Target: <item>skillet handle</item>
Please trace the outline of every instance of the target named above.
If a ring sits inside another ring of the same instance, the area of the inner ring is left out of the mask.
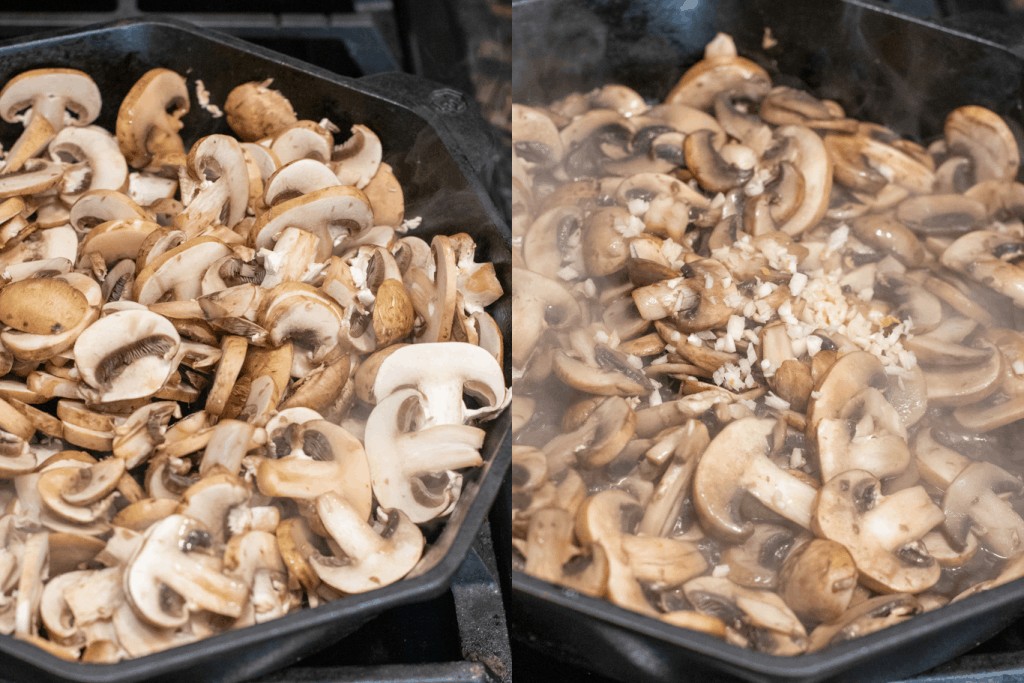
[[[484,120],[475,101],[469,96],[459,91],[424,78],[401,72],[388,72],[365,76],[359,79],[360,83],[375,91],[381,97],[401,105],[417,113],[429,122],[460,163],[483,183],[495,206],[502,206],[501,184],[506,179],[500,174],[501,142],[497,133]]]

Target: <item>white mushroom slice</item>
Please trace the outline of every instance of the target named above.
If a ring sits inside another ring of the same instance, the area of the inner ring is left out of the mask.
[[[461,489],[461,476],[454,474],[453,470],[478,466],[483,463],[479,450],[483,443],[484,431],[477,428],[457,423],[423,427],[424,398],[415,389],[399,389],[378,403],[367,420],[365,440],[374,494],[382,507],[401,509],[416,523],[422,523],[449,513],[457,500]]]
[[[201,476],[205,476],[215,468],[220,468],[232,474],[240,472],[242,460],[248,451],[257,447],[266,440],[266,436],[261,429],[252,424],[236,420],[221,420],[213,428],[213,433],[204,451],[199,470]]]
[[[101,257],[108,268],[120,261],[128,259],[134,260],[147,237],[154,231],[160,229],[159,225],[151,221],[136,219],[127,220],[116,219],[101,223],[92,228],[81,242],[79,249],[79,258],[81,263],[94,253]]]
[[[11,279],[24,279],[30,275],[33,268],[40,268],[39,262],[52,268],[56,259],[73,263],[77,260],[78,240],[74,231],[69,225],[35,232],[12,247],[5,250],[0,256],[0,265],[9,275]]]
[[[1013,259],[1024,250],[1024,243],[1019,237],[990,230],[975,230],[961,236],[942,253],[941,260],[943,265],[964,274],[978,282],[1010,298],[1019,306],[1024,305],[1024,269],[1014,263]]]
[[[202,187],[206,182],[226,185],[226,200],[214,216],[215,220],[230,228],[235,225],[245,217],[249,198],[249,182],[245,166],[245,159],[240,145],[234,138],[224,135],[211,135],[198,139],[189,152],[187,163],[188,172],[198,182],[196,195],[208,192]],[[199,203],[197,196],[187,197],[182,183],[182,200],[187,209],[183,215],[187,218],[191,217],[191,202]]]
[[[101,97],[98,87],[88,74],[74,69],[46,68],[26,71],[7,81],[0,93],[0,115],[6,122],[15,122],[29,109],[28,117],[41,116],[48,120],[54,131],[59,131],[67,125],[84,126],[92,123],[100,113]]]
[[[409,387],[417,389],[424,397],[425,425],[461,424],[476,419],[486,419],[505,407],[509,393],[504,386],[504,375],[498,362],[486,350],[474,345],[457,342],[430,344],[414,344],[402,347],[385,358],[378,369],[373,386],[373,396],[379,401],[403,388]],[[463,397],[468,394],[483,404],[476,408],[467,408]]]
[[[343,553],[345,557],[327,557],[317,554],[310,557],[310,564],[319,577],[327,584],[346,593],[362,593],[393,583],[409,573],[421,557],[425,539],[417,527],[401,509],[391,509],[384,512],[379,528],[372,527],[346,500],[329,492],[317,498],[316,505],[320,519]]]
[[[68,127],[59,132],[48,147],[51,159],[69,165],[65,170],[60,189],[62,201],[73,205],[84,192],[95,190],[122,190],[128,181],[128,167],[114,137],[104,129],[96,126],[81,127]]]
[[[91,571],[74,571],[56,576],[47,582],[43,589],[40,601],[40,619],[42,624],[46,629],[48,635],[58,643],[69,644],[73,643],[77,640],[79,645],[84,638],[66,601],[64,595],[66,589],[84,577],[90,575]]]
[[[103,402],[140,398],[153,395],[162,387],[174,369],[173,359],[180,343],[180,336],[171,323],[161,316],[140,309],[114,313],[98,320],[82,332],[74,346],[75,364],[83,380],[88,386],[93,400]],[[110,340],[121,340],[121,346],[113,346]]]
[[[75,201],[70,210],[68,222],[80,233],[85,233],[101,223],[116,220],[139,220],[147,217],[143,209],[124,193],[112,190],[93,190],[84,193]]]
[[[321,419],[315,412],[310,415],[289,413],[287,425],[279,419],[274,423],[268,423],[268,437],[276,457],[262,460],[257,471],[257,486],[264,495],[302,500],[310,500],[329,491],[344,497],[365,520],[369,518],[372,504],[371,477],[367,455],[358,439],[341,427]]]
[[[798,618],[783,600],[775,593],[741,587],[726,578],[707,576],[694,579],[686,583],[683,588],[687,599],[700,612],[723,619],[728,627],[726,640],[735,644],[776,655],[793,655],[803,653],[807,647],[806,631]]]
[[[231,510],[245,504],[251,496],[250,488],[237,476],[226,470],[207,470],[199,481],[192,485],[184,492],[178,509],[179,513],[202,524],[209,531],[216,548],[228,537],[227,524]]]
[[[83,466],[71,466],[48,469],[39,476],[38,483],[39,494],[47,509],[64,519],[74,522],[86,524],[107,518],[114,501],[113,493],[120,478],[125,472],[124,461],[116,458],[110,458],[93,465],[78,463]]]
[[[131,172],[129,176],[128,197],[142,207],[156,207],[161,201],[172,200],[178,190],[178,181],[174,178],[168,178],[145,172]]]
[[[322,162],[314,159],[299,159],[283,166],[276,170],[266,181],[263,197],[266,206],[271,207],[280,203],[308,193],[342,184],[328,166]]]
[[[863,583],[877,591],[919,593],[933,586],[940,577],[940,566],[927,552],[921,538],[946,518],[920,485],[904,489],[887,496],[881,495],[881,484],[875,476],[860,470],[851,470],[833,478],[823,486],[814,515],[814,529],[817,534],[844,545],[851,552]]]
[[[18,636],[35,636],[38,632],[39,606],[42,595],[44,582],[48,575],[49,553],[49,535],[45,530],[30,535],[25,539],[21,562],[21,570],[17,586],[17,595],[15,607],[15,624],[14,633]]]
[[[299,159],[308,158],[325,163],[331,158],[333,138],[329,132],[314,122],[310,121],[298,121],[281,131],[277,132],[269,147],[283,165]]]
[[[5,161],[5,171],[16,172],[26,160],[38,154],[55,134],[66,126],[87,126],[100,114],[101,96],[95,82],[85,73],[74,69],[46,68],[27,71],[16,76],[6,83],[0,93],[0,115],[7,122],[23,121],[26,129],[12,147]]]
[[[114,426],[114,436],[112,440],[112,450],[115,456],[124,459],[128,470],[143,464],[162,442],[169,422],[172,417],[181,418],[180,407],[177,403],[166,401],[147,403],[135,411],[122,423]]]
[[[199,237],[174,248],[149,261],[137,274],[135,282],[136,301],[145,305],[157,302],[170,292],[176,300],[194,299],[201,295],[201,274],[214,262],[230,254],[230,248],[222,242],[212,237]]]
[[[186,624],[193,610],[208,610],[216,614],[236,618],[241,614],[248,596],[248,587],[238,580],[227,576],[219,570],[220,561],[210,554],[210,535],[200,522],[176,513],[156,523],[146,533],[143,543],[124,568],[124,591],[135,613],[154,627],[175,628]]]
[[[904,471],[912,459],[906,440],[906,433],[898,413],[878,390],[870,387],[856,394],[843,409],[838,419],[823,419],[818,423],[816,440],[822,481],[826,482],[842,472],[852,469],[866,470],[880,479],[896,476]]]
[[[380,167],[383,153],[380,140],[374,132],[364,125],[356,124],[351,129],[352,136],[342,144],[334,148],[331,161],[338,179],[344,185],[353,185],[363,190],[370,182]]]
[[[370,227],[374,221],[369,203],[365,195],[356,188],[345,186],[325,188],[278,204],[259,216],[252,228],[253,244],[257,249],[271,248],[281,232],[287,227],[297,227],[316,234],[321,240],[318,252],[318,261],[325,261],[336,248],[341,249],[352,236]]]
[[[247,605],[246,611],[235,625],[259,623],[285,615],[294,606],[287,585],[286,568],[273,533],[258,530],[245,532],[231,538],[224,549],[224,569],[226,574],[237,577],[250,587],[251,599]]]
[[[259,316],[259,321],[269,333],[269,340],[275,347],[291,340],[294,350],[291,372],[293,377],[303,377],[326,360],[338,347],[342,323],[342,312],[332,300],[311,286],[299,283],[283,283],[268,293]]]
[[[32,159],[27,162],[21,170],[10,174],[0,175],[0,199],[16,196],[26,196],[42,192],[51,188],[61,181],[64,175],[64,168],[59,164],[41,159]]]
[[[968,105],[954,110],[947,116],[944,129],[946,143],[951,153],[967,155],[971,160],[976,181],[983,181],[993,179],[1011,181],[1016,178],[1020,163],[1020,155],[1016,139],[1012,131],[1003,119],[992,111],[980,106]]]
[[[129,165],[134,168],[161,168],[165,166],[180,167],[185,163],[185,151],[179,132],[182,126],[181,118],[189,111],[190,103],[188,89],[183,77],[169,69],[155,68],[143,75],[132,87],[121,104],[116,123],[116,134],[119,146]]]

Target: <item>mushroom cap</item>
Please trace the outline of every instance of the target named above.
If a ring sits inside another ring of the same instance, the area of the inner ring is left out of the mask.
[[[92,123],[100,113],[102,99],[98,87],[89,75],[76,69],[56,68],[46,68],[26,71],[7,81],[0,93],[0,115],[6,122],[14,122],[27,107],[38,108],[48,119],[55,130],[59,130],[67,124],[82,126]],[[68,117],[64,110],[70,110],[74,116]]]
[[[135,168],[146,168],[154,160],[157,144],[175,147],[184,162],[184,148],[178,133],[182,126],[181,119],[190,109],[190,99],[186,81],[180,74],[165,68],[155,68],[143,75],[132,87],[121,103],[116,124],[116,135],[119,146],[129,165]]]
[[[272,248],[280,233],[287,227],[296,227],[315,233],[321,239],[318,251],[318,261],[326,260],[335,248],[331,226],[340,226],[354,234],[367,229],[373,224],[373,216],[368,199],[360,190],[349,186],[336,186],[325,188],[279,203],[260,215],[254,224],[250,234],[254,236],[252,242],[255,249]],[[342,237],[341,246],[346,242]]]
[[[228,125],[243,140],[249,142],[272,136],[296,122],[297,116],[289,100],[279,91],[269,88],[270,81],[260,82],[253,81],[241,84],[233,88],[226,98],[224,108]]]
[[[424,395],[428,419],[434,424],[461,424],[477,415],[482,415],[499,410],[505,406],[507,393],[503,372],[496,359],[482,347],[462,342],[412,344],[400,348],[386,357],[379,366],[373,386],[373,395],[379,400],[405,387],[414,387]],[[472,396],[483,405],[475,410],[466,407],[464,395]]]

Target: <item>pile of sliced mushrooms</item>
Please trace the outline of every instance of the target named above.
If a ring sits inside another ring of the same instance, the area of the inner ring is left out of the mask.
[[[299,120],[288,100],[268,83],[245,83],[232,90],[223,107],[234,135],[210,134],[186,149],[180,134],[191,101],[185,78],[162,67],[143,74],[120,104],[114,133],[92,124],[101,111],[101,92],[87,73],[54,67],[21,73],[0,89],[0,117],[24,126],[0,168],[0,569],[0,630],[67,659],[98,663],[140,656],[399,581],[419,563],[426,544],[421,524],[435,530],[459,500],[464,473],[481,465],[482,422],[495,416],[510,399],[502,368],[502,332],[485,309],[503,294],[492,264],[474,262],[476,245],[468,234],[438,235],[429,242],[408,232],[402,186],[382,156],[382,142],[368,126],[356,124],[345,142],[336,145],[332,123]]]
[[[1024,198],[1017,142],[1005,121],[982,106],[965,106],[948,113],[942,137],[924,147],[882,126],[851,119],[838,103],[772,82],[763,67],[738,55],[730,36],[719,35],[661,103],[652,105],[631,89],[613,84],[542,106],[514,105],[513,308],[513,524],[516,567],[531,575],[739,646],[782,656],[817,651],[1024,576],[1024,460],[1020,454],[1024,409]]]

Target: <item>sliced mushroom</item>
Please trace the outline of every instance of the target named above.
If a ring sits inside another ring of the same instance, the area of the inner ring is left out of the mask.
[[[856,563],[862,583],[878,591],[920,593],[933,586],[939,580],[940,568],[919,539],[945,519],[941,509],[933,503],[924,489],[919,486],[904,489],[883,497],[879,480],[869,473],[859,470],[850,470],[831,479],[822,488],[813,519],[815,533],[846,547]]]
[[[327,584],[346,593],[362,593],[393,583],[407,574],[420,559],[424,544],[424,538],[418,527],[400,510],[394,509],[383,511],[380,527],[376,528],[369,523],[344,499],[332,493],[327,493],[318,497],[316,501],[318,515],[326,528],[343,553],[345,557],[326,557],[314,554],[310,559],[310,564],[319,577]]]
[[[754,529],[753,524],[738,517],[743,495],[749,494],[773,511],[804,528],[810,528],[817,491],[803,480],[775,465],[768,457],[771,443],[768,437],[775,428],[775,420],[746,418],[728,424],[713,440],[700,458],[694,478],[694,503],[702,521],[715,533],[727,539],[740,541],[750,536]]]
[[[185,79],[173,71],[161,67],[149,71],[134,84],[122,103],[118,113],[116,129],[118,143],[129,165],[134,168],[145,168],[157,170],[167,167],[179,167],[185,164],[185,151],[179,132],[182,126],[181,118],[189,112],[190,102]]]

